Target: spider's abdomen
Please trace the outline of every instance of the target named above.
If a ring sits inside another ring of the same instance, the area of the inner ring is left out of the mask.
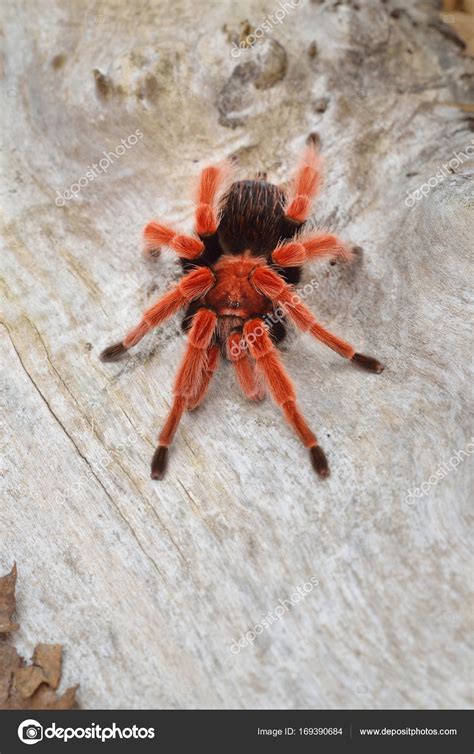
[[[231,254],[239,254],[247,250],[256,256],[267,256],[276,246],[282,238],[292,237],[297,226],[290,227],[290,221],[284,217],[284,208],[285,196],[283,191],[276,186],[265,181],[249,180],[234,182],[222,200],[221,209],[221,217],[218,230],[219,241],[224,252]]]

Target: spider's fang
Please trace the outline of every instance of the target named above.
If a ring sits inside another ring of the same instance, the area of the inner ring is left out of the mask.
[[[127,348],[123,345],[121,341],[104,349],[100,355],[101,361],[105,362],[109,362],[117,360],[121,357],[127,352]]]
[[[327,460],[324,452],[319,445],[315,445],[309,449],[310,453],[311,462],[314,469],[321,478],[325,478],[329,476],[330,472]]]
[[[167,467],[168,455],[168,447],[160,445],[156,450],[153,456],[151,464],[151,478],[157,480],[163,479]]]

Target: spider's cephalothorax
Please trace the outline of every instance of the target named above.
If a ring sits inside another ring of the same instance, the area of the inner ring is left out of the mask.
[[[383,367],[376,359],[355,352],[354,348],[322,327],[296,294],[292,284],[299,281],[301,266],[308,260],[334,258],[350,261],[351,251],[335,236],[325,232],[305,234],[302,228],[310,213],[312,200],[320,183],[320,170],[315,138],[310,137],[288,191],[268,183],[265,176],[259,175],[256,180],[232,181],[233,164],[227,162],[205,168],[199,179],[195,218],[195,236],[180,235],[168,226],[152,221],[144,230],[145,250],[155,254],[164,244],[178,253],[185,274],[177,285],[146,310],[139,324],[128,333],[122,341],[104,350],[101,356],[104,361],[116,360],[135,344],[151,329],[161,324],[179,310],[185,309],[183,328],[187,333],[187,349],[175,380],[173,405],[159,438],[159,445],[152,459],[151,477],[160,480],[165,473],[169,448],[183,413],[197,407],[204,398],[221,356],[232,363],[242,390],[252,401],[263,398],[267,389],[304,445],[308,448],[314,469],[322,478],[330,474],[326,457],[296,404],[295,389],[274,346],[285,337],[285,320],[317,338],[342,356],[370,371],[380,373]]]

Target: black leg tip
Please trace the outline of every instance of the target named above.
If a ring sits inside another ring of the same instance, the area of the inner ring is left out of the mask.
[[[306,140],[306,144],[309,146],[313,146],[314,148],[319,149],[321,145],[321,138],[318,132],[312,132],[307,136]]]
[[[106,362],[111,362],[117,360],[123,356],[128,350],[123,346],[122,342],[119,342],[104,349],[100,355],[101,361]]]
[[[156,450],[153,456],[151,464],[151,478],[155,480],[159,480],[163,479],[166,471],[168,458],[168,447],[160,445]]]
[[[317,445],[310,448],[310,456],[312,465],[314,469],[321,478],[325,478],[329,476],[330,472],[327,460],[324,452],[320,446]]]
[[[379,374],[385,369],[384,365],[374,358],[360,353],[357,353],[352,357],[351,361],[357,364],[368,371]]]

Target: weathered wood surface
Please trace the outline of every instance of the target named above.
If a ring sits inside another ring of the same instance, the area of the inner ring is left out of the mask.
[[[19,649],[27,656],[37,641],[65,644],[64,686],[80,682],[79,699],[84,707],[347,707],[464,707],[469,704],[469,633],[472,614],[468,529],[471,458],[467,454],[419,499],[406,498],[470,441],[469,407],[471,350],[467,291],[473,224],[473,159],[462,161],[410,209],[404,199],[473,141],[472,119],[454,104],[472,102],[473,65],[437,17],[436,2],[303,2],[238,58],[230,53],[246,19],[255,27],[280,6],[261,2],[54,3],[3,2],[3,166],[2,337],[3,479],[0,564],[3,573],[18,561]],[[179,273],[171,252],[146,262],[139,253],[141,228],[151,217],[165,217],[188,232],[192,226],[191,184],[203,164],[236,152],[242,176],[264,169],[278,183],[287,178],[307,132],[319,132],[327,168],[326,188],[315,207],[315,218],[364,248],[353,267],[319,265],[305,271],[304,284],[315,278],[319,286],[306,299],[327,326],[388,365],[382,377],[362,373],[307,337],[295,336],[286,344],[283,357],[296,382],[302,406],[326,449],[333,475],[324,484],[314,476],[305,453],[269,401],[256,406],[243,399],[228,368],[220,369],[204,407],[181,422],[165,482],[153,484],[147,475],[156,435],[170,404],[171,382],[183,349],[178,320],[155,332],[122,364],[102,365],[99,350],[121,336]],[[144,136],[61,208],[54,199],[138,128]],[[237,654],[230,646],[313,576],[319,585]]]

